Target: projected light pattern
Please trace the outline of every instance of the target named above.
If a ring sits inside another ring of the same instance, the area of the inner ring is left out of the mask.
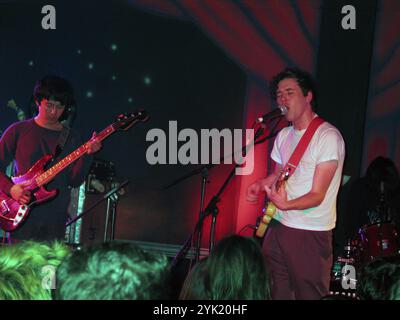
[[[364,143],[363,170],[364,173],[368,165],[375,157],[379,155],[392,158],[400,169],[400,42],[398,34],[398,30],[400,30],[400,2],[395,0],[379,1],[380,8],[377,13],[374,48],[372,66],[370,80],[370,86],[368,108],[366,119]]]

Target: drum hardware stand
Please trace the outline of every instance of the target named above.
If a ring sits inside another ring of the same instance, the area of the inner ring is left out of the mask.
[[[10,245],[12,244],[11,237],[11,233],[7,231],[1,230],[3,233],[2,237],[2,241],[1,245],[6,245],[4,244]]]
[[[202,172],[202,187],[200,217],[195,226],[195,230],[188,238],[180,250],[174,258],[172,262],[171,267],[175,266],[181,258],[185,256],[188,250],[194,234],[198,235],[195,252],[196,252],[195,258],[197,263],[200,253],[200,241],[201,231],[205,217],[211,214],[212,218],[210,233],[209,248],[209,253],[214,249],[216,221],[219,210],[217,204],[220,200],[221,195],[235,174],[236,168],[240,166],[238,163],[233,168],[217,193],[210,201],[204,211],[202,210],[203,206],[205,187],[206,179],[208,175],[208,170],[214,167],[216,164],[207,164],[178,179],[164,188],[165,189],[169,188],[183,180],[201,172]],[[257,130],[252,141],[244,146],[241,151],[245,157],[250,147],[261,143],[271,138],[275,137],[278,133],[276,130],[282,118],[281,116],[273,128],[271,134],[257,141],[258,138],[263,135],[266,126],[263,122]],[[220,162],[224,160],[224,157],[221,157]],[[205,173],[203,173],[203,169]]]
[[[111,237],[110,241],[114,239],[114,233],[116,213],[116,206],[118,198],[117,192],[123,188],[123,187],[129,183],[129,180],[125,180],[122,184],[117,185],[104,195],[98,201],[78,215],[66,223],[66,227],[67,227],[81,218],[101,203],[107,199],[108,203],[107,204],[107,213],[105,230],[104,241],[105,242],[107,241],[106,237],[107,233],[108,225],[109,212],[111,212],[112,217],[111,232]]]
[[[347,239],[347,243],[344,247],[343,257],[339,256],[336,262],[334,262],[332,270],[330,286],[330,294],[335,295],[339,295],[339,294],[355,298],[356,296],[356,288],[357,282],[356,278],[352,278],[348,277],[350,268],[356,268],[356,260],[354,254],[353,243],[351,238]],[[346,280],[349,285],[349,287],[345,289],[343,286],[343,281]]]
[[[385,255],[384,254],[384,242],[382,228],[382,224],[386,222],[387,218],[386,206],[385,199],[384,185],[384,181],[380,181],[380,195],[378,212],[380,218],[378,222],[378,228],[379,244],[381,256]]]

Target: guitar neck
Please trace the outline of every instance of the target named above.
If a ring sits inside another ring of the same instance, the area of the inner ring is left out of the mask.
[[[89,140],[74,151],[72,152],[50,168],[41,174],[35,179],[37,186],[41,186],[46,184],[51,181],[54,177],[68,166],[77,160],[88,152],[89,144],[90,140]],[[116,131],[112,124],[96,135],[98,140],[102,141]]]
[[[282,170],[279,174],[275,180],[273,184],[273,186],[277,191],[281,189],[280,188],[284,187],[285,184],[288,178],[288,176],[284,170]]]
[[[275,188],[277,191],[281,189],[284,184],[284,183],[285,182],[280,180],[276,182],[275,187]]]

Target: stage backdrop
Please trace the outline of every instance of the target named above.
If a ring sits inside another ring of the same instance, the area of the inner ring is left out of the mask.
[[[400,2],[395,0],[386,0],[382,1],[378,1],[378,6],[374,45],[371,73],[368,104],[366,118],[362,166],[364,175],[366,169],[370,163],[375,157],[380,156],[388,157],[395,161],[398,169],[400,168],[400,39],[399,35],[400,25]]]

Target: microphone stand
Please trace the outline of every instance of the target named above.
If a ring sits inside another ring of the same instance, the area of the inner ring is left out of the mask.
[[[212,219],[210,232],[209,251],[210,253],[214,249],[215,235],[217,215],[218,215],[219,211],[217,204],[220,200],[221,195],[228,185],[229,183],[235,175],[236,168],[240,166],[239,164],[235,164],[227,177],[217,193],[211,200],[207,206],[205,211],[206,215],[210,214],[212,215]],[[265,127],[263,123],[257,130],[252,141],[242,148],[242,153],[244,153],[244,157],[246,156],[249,149],[253,146],[257,144],[266,140],[266,138],[259,142],[256,140],[263,134]],[[266,137],[270,138],[275,135]]]
[[[219,211],[217,204],[220,200],[221,195],[234,176],[236,168],[240,165],[236,164],[233,168],[217,193],[211,200],[204,211],[200,210],[200,216],[197,222],[193,233],[189,236],[180,250],[174,258],[171,264],[170,268],[175,266],[181,258],[185,256],[189,248],[189,245],[192,241],[194,233],[200,234],[205,217],[212,213],[212,222],[211,226],[209,247],[210,253],[214,247],[216,219]],[[275,125],[272,130],[273,133],[258,141],[256,140],[264,133],[265,125],[263,122],[259,128],[258,128],[253,139],[253,141],[242,148],[242,152],[246,157],[249,147],[262,143],[266,140],[276,136],[278,132],[275,131],[283,117],[279,117],[279,121]],[[206,172],[208,176],[208,169],[214,168],[215,164],[207,164],[178,179],[171,184],[165,187],[165,189],[170,187],[191,176],[200,172]],[[200,240],[198,236],[196,247],[195,261],[198,261],[200,253]],[[202,184],[201,207],[203,207],[205,184],[205,179],[203,174]],[[222,156],[221,159],[224,160]]]
[[[201,172],[202,174],[201,194],[200,207],[199,218],[199,222],[203,220],[204,213],[203,208],[204,210],[204,204],[205,192],[208,175],[208,170],[206,166]],[[200,255],[200,249],[202,234],[202,224],[198,226],[197,235],[196,254],[195,259],[196,263],[199,259]]]

